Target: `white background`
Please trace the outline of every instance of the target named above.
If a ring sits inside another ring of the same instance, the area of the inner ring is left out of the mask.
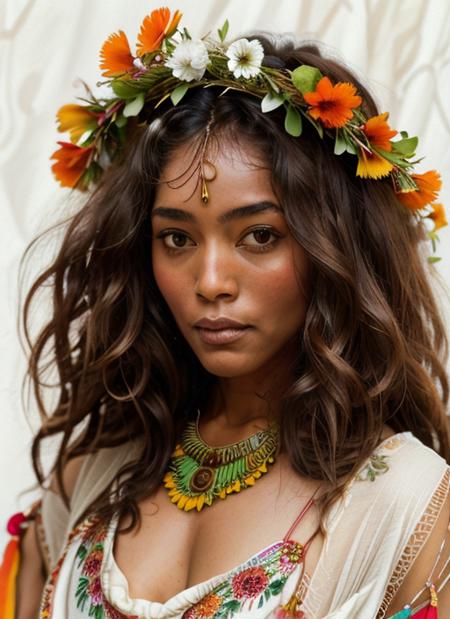
[[[25,357],[20,347],[16,324],[18,316],[18,264],[25,246],[38,232],[67,212],[68,190],[61,189],[51,174],[49,157],[57,147],[56,140],[68,137],[56,131],[55,114],[58,108],[82,95],[82,89],[74,86],[76,77],[83,78],[92,88],[101,77],[98,65],[98,53],[105,39],[119,29],[125,30],[134,53],[134,44],[143,18],[160,4],[145,1],[89,0],[4,0],[0,7],[0,171],[0,269],[1,284],[0,307],[0,387],[1,409],[0,458],[0,552],[6,538],[3,525],[8,515],[26,506],[32,495],[19,498],[18,493],[33,482],[29,451],[31,435],[38,423],[34,401],[22,406],[20,392],[25,366]],[[221,26],[227,17],[230,22],[229,38],[253,28],[293,32],[302,38],[322,41],[328,46],[328,53],[346,61],[372,91],[382,111],[390,111],[390,126],[420,137],[418,156],[426,157],[416,170],[420,172],[435,168],[441,172],[444,184],[440,197],[450,217],[449,166],[450,121],[449,117],[450,51],[450,4],[445,0],[267,0],[231,0],[180,0],[163,4],[183,12],[181,26],[186,26],[195,38]],[[443,259],[435,267],[443,278],[450,281],[450,226],[440,230],[438,253]],[[53,249],[48,246],[34,260],[28,280],[51,258]],[[36,324],[50,311],[43,301],[36,311]],[[446,320],[450,324],[448,303],[439,292]]]

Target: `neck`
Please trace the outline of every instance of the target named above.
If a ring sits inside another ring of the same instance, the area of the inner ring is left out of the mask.
[[[234,442],[246,438],[251,434],[268,427],[273,421],[279,421],[281,409],[281,398],[293,381],[294,377],[288,367],[284,367],[275,372],[272,368],[264,374],[261,371],[251,376],[225,378],[221,377],[212,385],[206,405],[200,411],[199,429],[204,440],[212,445],[218,445]]]

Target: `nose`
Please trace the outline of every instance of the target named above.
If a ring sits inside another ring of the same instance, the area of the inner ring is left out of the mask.
[[[216,244],[198,252],[198,261],[196,265],[195,286],[195,293],[199,296],[210,301],[214,301],[219,296],[235,297],[238,291],[237,270],[237,265],[228,252],[222,247]]]

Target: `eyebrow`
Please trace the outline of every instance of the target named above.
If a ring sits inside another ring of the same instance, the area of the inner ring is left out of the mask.
[[[283,213],[283,209],[278,205],[269,201],[262,201],[256,203],[238,207],[225,212],[217,217],[218,223],[223,223],[268,211]],[[167,218],[178,221],[197,223],[197,219],[193,213],[182,209],[160,206],[153,209],[151,213],[151,217],[158,216]]]

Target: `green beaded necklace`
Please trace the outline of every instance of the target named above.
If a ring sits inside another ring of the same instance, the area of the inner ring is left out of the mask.
[[[187,511],[196,508],[199,512],[206,505],[211,505],[217,498],[224,499],[231,493],[238,492],[254,484],[257,478],[268,471],[267,464],[273,464],[279,441],[279,425],[276,420],[267,428],[254,434],[246,439],[230,444],[217,447],[210,446],[201,437],[198,428],[200,413],[198,409],[197,420],[188,422],[182,434],[180,442],[176,446],[172,454],[168,470],[163,479],[164,486],[169,489],[168,493],[172,501],[180,509]]]

